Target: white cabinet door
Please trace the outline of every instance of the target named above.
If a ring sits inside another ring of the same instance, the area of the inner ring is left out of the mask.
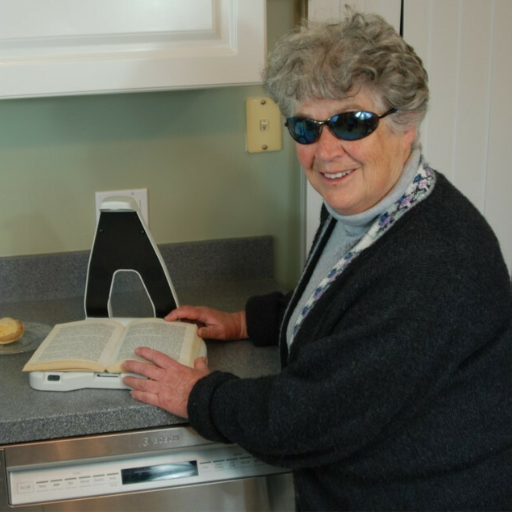
[[[399,31],[400,27],[401,11],[401,0],[309,0],[308,5],[308,19],[316,21],[331,21],[341,20],[344,16],[344,5],[350,5],[360,12],[373,12],[381,15]],[[302,206],[301,206],[303,222],[302,236],[303,258],[307,255],[319,222],[320,211],[322,203],[322,198],[309,184],[303,175],[302,180]]]
[[[422,129],[424,154],[433,167],[444,173],[483,213],[497,234],[509,268],[512,268],[512,202],[509,197],[512,186],[512,175],[508,148],[512,115],[512,97],[509,90],[512,79],[512,31],[512,1],[506,0],[404,0],[404,37],[416,50],[422,59],[429,74],[431,105]]]
[[[266,0],[0,0],[0,98],[112,92],[204,87],[232,84],[259,83],[266,51]]]

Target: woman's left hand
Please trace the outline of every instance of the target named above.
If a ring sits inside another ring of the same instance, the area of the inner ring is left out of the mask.
[[[146,379],[128,376],[124,378],[123,382],[132,389],[131,396],[137,400],[158,407],[183,418],[188,418],[187,406],[190,393],[197,381],[210,373],[204,357],[197,358],[194,363],[194,369],[183,365],[161,352],[142,346],[135,351],[136,355],[150,361],[150,363],[141,362],[133,360],[126,361],[123,366],[123,372],[135,373],[147,378]]]

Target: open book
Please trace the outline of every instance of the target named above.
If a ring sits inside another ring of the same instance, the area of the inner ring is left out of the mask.
[[[134,350],[142,346],[150,347],[166,354],[183,364],[192,367],[195,359],[202,355],[206,355],[206,347],[204,342],[197,334],[197,325],[181,322],[170,322],[156,318],[133,319],[125,325],[113,319],[90,319],[56,325],[23,368],[24,372],[45,371],[66,371],[81,372],[86,371],[99,372],[122,373],[122,363],[129,359],[143,360],[135,355]]]

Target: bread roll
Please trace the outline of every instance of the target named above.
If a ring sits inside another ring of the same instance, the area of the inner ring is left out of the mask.
[[[5,317],[0,319],[0,344],[7,344],[15,341],[22,337],[24,330],[23,324],[20,320],[9,317]]]

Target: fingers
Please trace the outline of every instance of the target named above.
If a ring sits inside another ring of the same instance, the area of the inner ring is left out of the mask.
[[[205,319],[207,316],[207,308],[184,305],[172,311],[167,315],[165,316],[165,320],[170,321],[174,321],[184,319],[199,321],[206,323]]]
[[[188,398],[193,387],[197,381],[209,373],[206,357],[199,357],[194,362],[194,369],[185,366],[159,352],[146,348],[136,349],[136,354],[147,359],[149,363],[131,360],[124,363],[122,370],[147,377],[147,379],[129,375],[124,377],[123,382],[132,389],[130,393],[133,398],[141,402],[156,406],[180,417],[187,418],[187,410]],[[164,365],[165,367],[157,366],[155,365]]]
[[[198,330],[198,335],[204,339],[244,339],[248,337],[246,323],[245,312],[241,311],[233,313],[229,313],[206,307],[182,306],[168,314],[165,318],[168,321],[173,321],[181,319],[198,322],[202,324]]]
[[[209,326],[199,327],[197,333],[201,338],[206,339],[225,339],[224,331],[214,324]]]
[[[140,375],[149,379],[155,380],[159,380],[161,378],[163,369],[159,368],[152,364],[133,360],[129,360],[122,364],[123,372]]]
[[[164,375],[165,370],[158,368],[151,364],[147,363],[141,363],[137,361],[127,361],[124,366],[124,369],[148,378],[141,378],[134,376],[125,376],[122,382],[131,389],[130,395],[135,399],[141,402],[159,407],[163,406],[161,398],[162,386],[160,380]]]
[[[135,400],[155,406],[160,407],[160,400],[158,394],[151,393],[142,391],[133,390],[129,393]]]
[[[127,376],[123,378],[123,383],[133,389],[131,390],[137,391],[140,397],[143,398],[147,395],[158,395],[158,387],[156,382],[149,379],[142,378],[134,376]]]
[[[123,365],[123,371],[140,375],[156,381],[160,380],[166,374],[168,370],[173,370],[178,374],[184,369],[183,365],[174,359],[158,351],[145,347],[141,347],[135,350],[136,355],[142,357],[151,363],[147,363],[134,360],[126,360]],[[206,357],[200,357],[195,359],[194,364],[194,369],[199,371],[209,373]],[[141,389],[149,389],[146,382]]]
[[[207,359],[204,357],[200,357],[195,359],[194,364],[194,369],[202,372],[207,371],[208,371],[208,366]]]
[[[225,329],[220,319],[227,314],[207,307],[198,307],[185,305],[178,308],[169,313],[165,318],[165,320],[170,321],[183,320],[194,321],[200,323],[198,327],[198,335],[204,339],[225,339]]]
[[[136,355],[145,359],[164,369],[173,367],[178,364],[176,360],[161,352],[147,347],[140,347],[135,350]]]
[[[145,347],[140,347],[135,350],[136,355],[145,359],[151,363],[149,363],[133,360],[125,361],[123,365],[123,371],[130,373],[135,373],[150,378],[148,379],[159,380],[168,368],[169,369],[175,368],[180,365],[177,361],[158,351]]]
[[[125,377],[124,382],[126,385],[132,388],[130,395],[135,399],[141,402],[160,407],[161,403],[158,391],[158,387],[156,382],[150,380],[133,377]]]

